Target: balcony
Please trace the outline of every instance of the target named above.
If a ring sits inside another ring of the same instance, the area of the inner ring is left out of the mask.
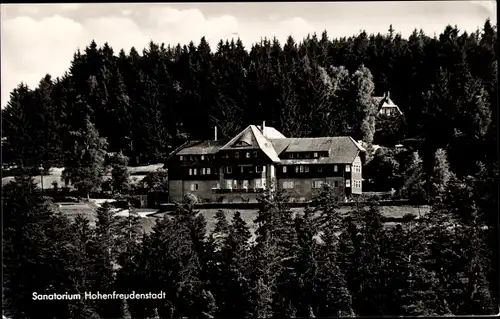
[[[249,194],[262,193],[264,190],[264,188],[260,188],[236,189],[228,189],[216,188],[212,188],[212,193],[217,194]]]

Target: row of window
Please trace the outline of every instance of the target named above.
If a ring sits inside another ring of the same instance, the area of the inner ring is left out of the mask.
[[[246,159],[253,158],[257,158],[259,157],[259,153],[258,151],[254,151],[250,152],[251,151],[244,152],[240,152],[242,153],[241,155],[239,151],[235,151],[237,152],[232,153],[232,158],[238,159],[241,158],[248,158]],[[222,154],[222,158],[228,159],[229,157],[230,159],[230,153],[228,152],[226,152]]]
[[[309,171],[309,166],[305,165],[297,165],[299,166],[295,166],[295,172],[298,173],[308,173]],[[287,173],[288,169],[288,166],[282,166],[282,171],[283,173]],[[334,165],[333,168],[334,168],[334,172],[338,172],[339,168],[338,165]],[[345,171],[348,172],[350,172],[350,165],[346,165],[345,167]],[[321,167],[317,167],[317,172],[322,172],[323,170],[323,168]]]
[[[182,155],[178,157],[180,161],[195,161],[200,160],[202,161],[207,160],[211,160],[215,158],[215,155],[190,155],[186,156]]]
[[[225,180],[225,189],[247,189],[252,187],[255,188],[263,188],[265,185],[265,180],[259,179],[254,179],[253,185],[250,180],[242,180],[242,181],[227,179],[229,180]],[[283,189],[293,189],[295,185],[294,181],[284,181],[282,184]],[[325,182],[323,181],[313,181],[312,189],[317,189],[321,188]],[[352,180],[352,187],[357,188],[361,188],[363,183],[359,180]],[[198,190],[198,184],[193,182],[190,186],[190,190],[194,191]],[[351,180],[347,179],[344,183],[347,188],[351,187]],[[339,181],[333,181],[332,186],[336,188],[339,187]],[[215,189],[220,189],[220,183],[216,183],[214,186]]]
[[[286,181],[282,183],[283,190],[284,189],[290,189],[294,188],[294,181]],[[318,189],[322,187],[324,183],[324,181],[313,181],[312,189]],[[352,186],[355,188],[360,188],[362,187],[361,183],[363,183],[359,180],[353,180],[352,182]],[[351,181],[350,179],[346,179],[345,183],[345,187],[349,188],[350,187],[351,187]],[[334,186],[332,187],[339,187],[339,181],[334,181],[332,185]]]
[[[290,189],[294,188],[295,183],[293,182],[295,181],[286,181],[282,183],[283,189]],[[314,189],[318,189],[322,187],[324,183],[324,181],[313,181],[312,188]],[[334,187],[339,187],[339,181],[334,181],[333,184]],[[346,188],[347,186],[348,188],[347,184],[350,183],[350,180],[346,180]]]
[[[287,152],[286,154],[285,152],[285,157],[292,159],[294,158],[298,159],[305,158],[311,158],[328,157],[328,152]]]
[[[200,175],[211,175],[212,173],[216,174],[218,172],[212,170],[211,168],[189,168],[189,175],[193,176]],[[240,173],[251,173],[255,172],[256,173],[260,173],[265,172],[265,166],[256,165],[258,166],[251,167],[241,166],[239,167]],[[306,165],[298,165],[294,167],[296,173],[309,173],[310,167]],[[233,167],[228,165],[225,169],[225,173],[229,174],[233,174]],[[361,165],[353,165],[353,171],[360,173],[361,171]],[[287,173],[290,166],[282,166],[282,172]],[[337,164],[333,166],[334,172],[338,172],[339,168]],[[345,171],[350,173],[350,165],[345,165]],[[322,172],[324,168],[320,167],[317,167],[317,172]]]
[[[189,168],[189,175],[194,176],[198,175],[199,172],[199,175],[211,175],[212,173],[212,169],[210,168]],[[213,173],[215,174],[216,172],[214,171]]]
[[[291,153],[285,153],[285,157],[292,159],[304,159],[324,157],[328,157],[328,152],[295,152]],[[259,157],[259,151],[249,151],[243,152],[237,151],[232,153],[226,152],[222,153],[221,157],[227,159],[231,157],[236,159],[243,158],[248,158],[246,159],[255,158]],[[215,158],[215,155],[181,155],[179,157],[180,161],[210,160]]]

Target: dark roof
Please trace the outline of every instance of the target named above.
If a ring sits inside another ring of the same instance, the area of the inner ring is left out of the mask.
[[[329,151],[332,145],[332,140],[335,137],[319,137],[317,138],[295,138],[275,139],[271,140],[271,141],[277,152],[279,154],[285,150],[288,152],[298,152],[321,151]]]
[[[288,152],[316,152],[329,151],[329,158],[311,159],[282,159],[281,163],[285,164],[308,163],[326,164],[333,163],[352,163],[361,150],[355,142],[349,136],[342,136],[340,137],[330,137],[308,138],[298,138],[276,139],[271,140],[276,151],[279,154],[285,151]]]
[[[206,141],[193,141],[185,143],[171,154],[182,155],[195,155],[214,154],[221,150],[228,149],[232,149],[231,144],[241,139],[250,141],[251,143],[260,148],[275,162],[284,164],[301,163],[317,164],[352,163],[360,151],[364,151],[363,147],[357,144],[352,138],[347,136],[331,137],[303,138],[286,138],[266,139],[260,132],[257,127],[251,125],[230,140]],[[318,159],[279,159],[278,154],[285,152],[329,152],[329,156]]]
[[[218,152],[229,140],[208,140],[206,141],[193,141],[190,146],[186,147],[179,151],[176,155],[195,155],[214,154]]]

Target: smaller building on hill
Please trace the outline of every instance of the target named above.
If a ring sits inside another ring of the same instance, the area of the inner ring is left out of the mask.
[[[387,92],[384,96],[380,97],[372,97],[375,102],[378,108],[378,115],[383,115],[392,117],[393,116],[403,115],[403,114],[399,107],[391,100],[390,96],[390,92]]]

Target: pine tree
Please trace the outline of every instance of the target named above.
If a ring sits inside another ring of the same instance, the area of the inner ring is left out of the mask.
[[[130,187],[130,174],[127,167],[128,162],[128,158],[123,155],[122,153],[118,153],[113,159],[112,165],[112,172],[111,170],[112,179],[111,183],[112,189],[115,194],[125,194],[129,191]]]
[[[106,140],[100,137],[94,126],[87,117],[84,128],[79,131],[72,132],[73,141],[72,142],[72,147],[66,150],[66,165],[62,175],[63,180],[69,179],[73,186],[79,190],[85,197],[89,198],[90,192],[100,186],[101,182],[101,177],[104,167],[104,161],[105,151],[107,144]]]
[[[433,174],[430,181],[430,193],[429,198],[432,200],[438,200],[444,193],[448,183],[453,174],[450,171],[447,155],[446,151],[442,149],[438,149],[435,154],[434,159],[434,165]]]

